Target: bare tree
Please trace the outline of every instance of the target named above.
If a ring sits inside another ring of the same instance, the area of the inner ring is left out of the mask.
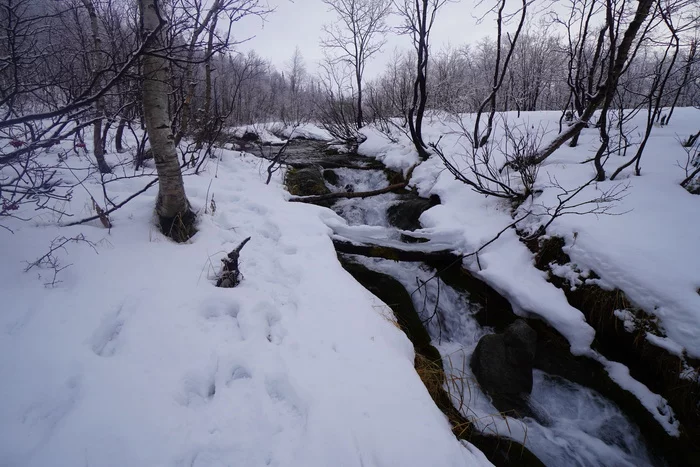
[[[590,97],[587,105],[576,121],[529,160],[534,164],[540,163],[550,156],[562,145],[574,137],[585,127],[598,109],[603,106],[602,114],[606,114],[615,94],[620,78],[628,67],[630,59],[635,56],[640,39],[638,35],[644,37],[651,27],[647,21],[651,10],[656,4],[656,0],[640,0],[624,33],[619,41],[621,23],[620,18],[625,5],[616,11],[614,0],[606,0],[605,6],[606,25],[602,36],[608,35],[608,56],[605,62],[604,78],[596,88],[595,94]],[[600,162],[605,149],[598,151],[595,160],[597,177],[600,181],[605,179],[605,173]],[[605,146],[605,134],[603,134],[604,141],[601,147]],[[601,122],[601,127],[606,126],[605,122]]]
[[[681,83],[678,87],[666,120],[666,124],[669,123],[682,92],[686,89],[690,81],[692,68],[696,61],[697,45],[698,41],[697,38],[693,38],[689,44],[689,50],[687,54],[683,70],[683,75]]]
[[[497,96],[507,74],[509,64],[514,52],[524,24],[529,2],[526,0],[522,0],[522,5],[518,13],[519,19],[517,28],[513,36],[507,35],[508,46],[504,56],[503,43],[503,31],[504,23],[507,19],[505,15],[506,0],[500,0],[495,8],[496,14],[496,24],[497,28],[495,61],[493,67],[493,79],[491,85],[491,91],[487,97],[478,108],[475,120],[472,143],[476,149],[486,144],[492,132],[495,113]],[[480,132],[480,122],[481,116],[488,104],[489,112],[486,131],[483,133]]]
[[[289,85],[289,89],[287,102],[283,109],[282,121],[287,124],[294,125],[301,123],[308,118],[308,107],[304,101],[305,94],[303,88],[307,79],[307,72],[303,56],[299,47],[297,46],[290,60],[287,64],[286,68]]]
[[[71,189],[77,185],[58,177],[56,165],[38,157],[48,148],[66,139],[74,139],[78,150],[86,145],[79,137],[84,129],[103,119],[103,114],[90,110],[102,106],[117,83],[125,80],[136,63],[144,47],[132,40],[120,41],[124,36],[118,32],[129,27],[104,16],[105,11],[87,12],[81,1],[55,3],[44,0],[1,0],[0,5],[0,21],[5,31],[0,39],[0,139],[4,141],[0,149],[0,216],[14,216],[22,203],[35,203],[38,208],[54,210],[55,201],[59,203],[70,199]],[[96,45],[90,24],[90,16],[99,19],[98,30],[108,24],[116,34],[108,47],[100,33]],[[96,149],[98,156],[104,145],[99,141],[105,135],[103,129],[97,132],[98,143]],[[59,159],[62,166],[67,152],[60,152]],[[114,43],[122,46],[116,53]],[[150,41],[147,35],[143,43]]]
[[[364,119],[362,106],[363,94],[363,77],[367,61],[382,48],[385,42],[385,36],[389,29],[386,23],[387,17],[391,11],[391,0],[323,0],[338,17],[339,22],[323,26],[326,37],[320,42],[323,47],[330,51],[332,60],[345,62],[353,68],[356,87],[356,123],[358,128],[363,127]]]
[[[321,81],[323,97],[319,102],[317,110],[321,124],[334,138],[350,146],[357,145],[362,136],[358,131],[356,116],[356,108],[352,98],[353,90],[348,63],[326,60],[320,64],[322,75]]]
[[[184,69],[181,88],[183,94],[181,103],[177,112],[180,116],[179,128],[176,134],[176,147],[187,132],[195,117],[194,110],[195,93],[199,79],[194,79],[200,63],[205,63],[204,76],[204,97],[200,100],[202,115],[198,138],[201,147],[201,139],[207,131],[207,126],[211,126],[210,117],[212,106],[212,62],[214,54],[227,52],[234,44],[241,42],[231,40],[233,24],[243,18],[250,15],[264,16],[271,11],[258,0],[215,0],[209,4],[201,0],[175,0],[174,22],[185,25],[177,34],[184,38],[188,38],[182,54],[176,49],[168,56],[172,60],[176,60]],[[225,19],[223,28],[217,29],[220,19]]]
[[[418,153],[423,160],[428,158],[427,146],[423,140],[422,133],[422,124],[428,98],[428,71],[430,35],[438,10],[446,4],[448,0],[405,0],[401,2],[395,0],[396,9],[404,22],[398,31],[411,37],[416,54],[416,74],[413,89],[412,101],[408,111],[408,123],[412,139]]]

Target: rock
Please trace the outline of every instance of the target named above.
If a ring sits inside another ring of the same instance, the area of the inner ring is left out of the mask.
[[[320,169],[316,167],[306,167],[299,169],[290,169],[287,173],[285,179],[285,183],[289,192],[294,195],[300,196],[321,195],[331,193],[325,184],[323,175]]]
[[[493,334],[482,337],[477,346],[471,359],[471,367],[481,387],[492,397],[505,396],[521,396],[531,393],[533,383],[532,372],[536,350],[537,340],[537,333],[523,320],[517,320],[508,326],[503,334]]]
[[[504,330],[504,338],[506,346],[507,359],[511,362],[529,366],[531,369],[535,358],[537,344],[537,334],[535,330],[527,324],[524,320],[518,319]]]
[[[255,142],[259,141],[259,135],[254,132],[250,131],[246,131],[242,136],[240,139],[243,141],[248,142]]]
[[[329,183],[334,186],[336,186],[339,182],[339,178],[336,172],[328,169],[323,171],[323,178]]]
[[[440,198],[433,194],[429,199],[423,198],[414,198],[402,201],[389,207],[387,211],[388,220],[392,226],[404,230],[415,230],[421,228],[419,220],[422,213],[432,207],[440,203]]]

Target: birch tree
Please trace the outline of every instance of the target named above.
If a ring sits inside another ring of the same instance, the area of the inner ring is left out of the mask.
[[[144,119],[152,150],[159,180],[159,189],[155,208],[162,232],[177,242],[184,242],[195,234],[195,215],[186,196],[182,175],[168,113],[168,81],[170,73],[170,61],[159,52],[163,45],[165,21],[160,13],[158,0],[139,0],[142,34],[145,39],[155,31],[161,30],[148,43],[142,60],[143,78],[143,107]]]

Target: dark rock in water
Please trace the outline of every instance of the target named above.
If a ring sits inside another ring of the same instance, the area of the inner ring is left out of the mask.
[[[344,188],[346,192],[351,193],[355,192],[354,185],[350,184],[346,184]]]
[[[506,328],[504,334],[504,339],[506,347],[506,357],[508,361],[520,365],[529,366],[531,370],[534,361],[537,347],[537,332],[523,320],[519,319]],[[530,370],[530,391],[532,385],[531,374]]]
[[[432,207],[440,203],[439,197],[433,194],[429,199],[421,198],[415,198],[402,201],[389,207],[387,211],[388,219],[391,225],[399,229],[412,231],[421,228],[419,220],[422,213]]]
[[[527,411],[527,403],[520,403],[522,398],[531,392],[533,383],[532,372],[537,346],[537,333],[523,320],[517,320],[508,326],[503,334],[493,334],[482,337],[477,346],[471,360],[471,367],[482,389],[492,397],[497,408],[502,411],[515,410],[521,413]]]
[[[325,184],[323,175],[320,169],[316,167],[307,167],[299,169],[290,169],[287,173],[285,179],[285,183],[289,192],[294,195],[300,196],[321,195],[331,193]]]
[[[323,171],[323,176],[326,181],[332,185],[336,187],[339,182],[339,178],[336,172],[328,169]]]
[[[259,136],[254,132],[250,131],[246,131],[240,139],[243,141],[248,142],[255,142],[259,141]]]

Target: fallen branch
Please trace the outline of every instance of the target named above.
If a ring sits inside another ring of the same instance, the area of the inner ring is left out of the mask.
[[[293,202],[314,203],[329,200],[337,199],[360,198],[364,198],[374,196],[404,189],[408,186],[409,183],[414,170],[420,164],[415,164],[409,168],[405,176],[405,181],[400,183],[390,185],[381,189],[363,192],[345,192],[333,193],[322,195],[316,195],[301,197],[293,197],[288,201]]]
[[[379,195],[403,189],[408,185],[408,182],[401,182],[403,183],[394,184],[381,189],[363,192],[341,192],[322,195],[316,195],[301,197],[294,197],[289,200],[291,202],[314,203],[327,200],[351,198],[364,198]]]
[[[156,178],[148,183],[144,188],[133,194],[120,203],[111,208],[96,215],[73,222],[68,224],[64,224],[63,227],[73,226],[78,225],[94,220],[99,219],[102,221],[103,217],[108,215],[122,207],[130,201],[146,191],[158,182],[158,178]]]

